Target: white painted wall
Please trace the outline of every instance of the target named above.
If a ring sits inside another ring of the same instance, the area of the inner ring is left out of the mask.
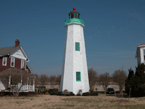
[[[145,47],[141,48],[140,49],[140,61],[141,63],[145,63],[144,56],[145,54],[144,53]]]
[[[76,23],[70,23],[66,25],[66,31],[67,29],[66,36],[65,52],[64,57],[64,64],[62,74],[60,90],[63,92],[66,88],[69,91],[74,92],[72,93],[77,94],[79,90],[82,90],[82,92],[88,92],[89,90],[88,72],[86,56],[85,44],[84,40],[84,36],[83,27],[84,25]],[[76,81],[76,71],[81,72],[81,81]],[[75,51],[75,42],[80,42],[80,51]]]

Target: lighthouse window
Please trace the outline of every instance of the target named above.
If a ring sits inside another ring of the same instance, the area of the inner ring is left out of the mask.
[[[5,66],[7,66],[7,57],[3,57],[2,65]]]
[[[75,49],[76,51],[80,51],[80,44],[81,43],[77,42],[75,44]]]
[[[74,19],[74,14],[70,14],[72,19],[73,17]]]
[[[76,72],[76,81],[81,81],[81,72]]]
[[[79,18],[81,16],[77,13],[72,13],[74,14],[70,14],[69,17],[70,18]]]
[[[13,57],[11,57],[11,67],[15,67],[15,58]]]
[[[78,18],[78,14],[74,14],[74,17],[77,18]]]

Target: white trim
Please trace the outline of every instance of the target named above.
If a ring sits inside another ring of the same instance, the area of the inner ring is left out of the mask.
[[[12,57],[11,58],[10,66],[12,67],[15,67],[15,59],[16,58]],[[13,62],[13,66],[12,66],[12,62]]]
[[[11,53],[11,56],[18,50],[20,49],[25,57],[26,57],[26,62],[29,62],[30,61],[28,57],[21,46],[19,46],[16,50]],[[16,58],[18,58],[17,56]]]
[[[136,47],[145,47],[145,45],[139,45]]]
[[[2,61],[2,65],[5,66],[7,66],[7,57],[3,57]],[[4,65],[4,61],[5,59],[5,63]]]
[[[30,70],[30,73],[33,74],[33,73],[28,64],[26,62],[26,66],[27,66],[29,70],[28,71]]]
[[[30,61],[28,57],[21,46],[20,47],[20,48],[26,57],[27,60],[25,61],[28,62]]]
[[[12,54],[10,55],[13,57],[17,58],[18,59],[27,60],[26,56],[24,54],[20,48],[18,49]]]
[[[25,70],[25,67],[24,60],[21,60],[21,69],[24,68]]]

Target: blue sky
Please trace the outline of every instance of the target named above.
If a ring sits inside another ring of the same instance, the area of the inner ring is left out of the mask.
[[[145,43],[145,0],[0,0],[0,47],[14,46],[15,39],[19,39],[21,45],[30,59],[29,65],[33,72],[38,74],[55,75],[61,74],[62,70],[63,56],[64,52],[65,36],[66,30],[64,24],[65,19],[68,19],[68,14],[75,6],[77,11],[81,14],[80,17],[85,21],[84,34],[85,39],[88,68],[94,68],[99,74],[107,72],[111,75],[115,70],[123,68],[126,72],[130,68],[135,69],[137,62],[135,58],[135,54],[137,45]]]

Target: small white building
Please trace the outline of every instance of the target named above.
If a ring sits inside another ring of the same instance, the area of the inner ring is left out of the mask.
[[[94,86],[94,91],[100,92],[104,92],[105,90],[104,91],[104,87],[100,82],[96,82],[96,84]],[[120,91],[119,86],[116,82],[109,82],[108,87],[107,85],[107,90],[109,88],[113,88],[115,92],[116,91]],[[123,86],[123,91],[125,91],[125,86]]]
[[[137,62],[138,64],[143,63],[145,64],[145,44],[141,44],[137,46],[136,52],[136,56],[135,57],[137,58]]]

